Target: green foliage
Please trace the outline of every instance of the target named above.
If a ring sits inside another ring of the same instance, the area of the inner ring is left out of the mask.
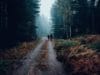
[[[66,41],[64,41],[62,45],[69,47],[75,46],[79,45],[79,42],[68,40]]]
[[[100,21],[99,22],[100,16],[100,2],[99,0],[97,1],[99,2],[95,3],[96,0],[90,0],[92,1],[84,0],[80,1],[82,0],[56,0],[56,1],[53,8],[52,9],[52,19],[54,26],[53,25],[54,33],[55,38],[71,38],[69,37],[79,35],[90,34],[97,33],[97,34],[99,33],[100,35],[100,31],[99,27]]]
[[[100,41],[96,42],[90,45],[89,47],[100,52]]]
[[[66,40],[58,40],[60,41],[56,41],[55,46],[55,48],[59,49],[57,50],[64,49],[70,47],[76,46],[80,44],[80,43],[76,41]]]
[[[0,41],[0,48],[4,47],[2,48],[9,47],[11,45],[13,45],[17,43],[17,42],[26,41],[35,40],[36,38],[36,27],[35,23],[36,15],[38,14],[39,10],[38,11],[39,7],[39,0],[9,0],[11,1],[6,0],[2,1],[4,0],[0,1],[0,6],[2,6],[1,10],[1,14],[0,17],[3,17],[0,20],[1,20],[0,23],[1,24],[0,27],[0,36],[1,34]]]
[[[71,20],[70,21],[71,17],[71,13],[70,6],[71,8],[70,2],[71,4],[70,0],[57,0],[55,4],[52,9],[52,19],[54,26],[53,25],[54,29],[54,34],[55,38],[59,38],[62,39],[67,37],[70,35],[67,33],[71,32],[68,30],[70,30]]]

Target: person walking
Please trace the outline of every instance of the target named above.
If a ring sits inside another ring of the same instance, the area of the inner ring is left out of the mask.
[[[47,36],[49,41],[50,39],[52,42],[53,36],[52,34],[51,34]]]
[[[50,37],[48,34],[48,37],[47,35],[49,41]]]

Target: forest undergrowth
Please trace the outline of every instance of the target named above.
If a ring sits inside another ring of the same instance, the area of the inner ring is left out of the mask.
[[[86,35],[84,36],[76,37],[68,40],[64,40],[60,39],[61,40],[55,40],[55,48],[57,55],[57,59],[61,62],[62,62],[65,67],[65,69],[67,73],[67,74],[72,75],[100,75],[100,35]]]
[[[27,42],[19,43],[19,45],[12,48],[7,49],[1,52],[0,53],[0,74],[7,75],[11,74],[9,75],[11,75],[14,69],[16,69],[22,66],[22,63],[25,58],[24,57],[33,50],[36,46],[38,41],[30,41],[32,42]]]

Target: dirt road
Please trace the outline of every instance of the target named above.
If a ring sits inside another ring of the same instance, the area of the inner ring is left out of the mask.
[[[48,39],[43,39],[39,45],[33,50],[29,53],[27,55],[25,58],[24,62],[23,60],[23,65],[18,69],[14,71],[13,75],[66,75],[64,72],[63,68],[61,63],[57,61],[56,56],[56,54],[53,48],[53,46],[52,42],[47,40]]]

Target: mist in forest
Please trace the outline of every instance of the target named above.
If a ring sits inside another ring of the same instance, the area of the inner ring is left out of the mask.
[[[40,37],[46,36],[52,33],[51,31],[52,27],[51,14],[51,9],[53,4],[55,0],[41,0],[40,3],[40,12],[37,17],[36,20],[37,32],[37,36]]]
[[[50,34],[51,29],[51,25],[52,25],[50,21],[51,20],[46,19],[48,18],[43,15],[39,15],[36,20],[37,30],[37,36],[39,37],[43,37],[48,35],[49,34]]]

